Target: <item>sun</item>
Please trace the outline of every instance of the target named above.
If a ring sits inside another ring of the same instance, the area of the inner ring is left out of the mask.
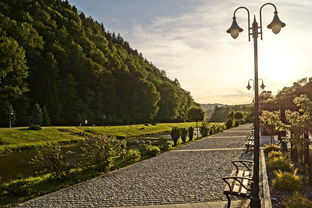
[[[259,54],[259,76],[270,80],[276,82],[280,82],[289,81],[294,79],[295,71],[295,70],[298,66],[297,59],[296,55],[292,54],[291,52],[286,50],[281,47],[274,47],[270,46],[272,47],[263,48],[263,52]]]

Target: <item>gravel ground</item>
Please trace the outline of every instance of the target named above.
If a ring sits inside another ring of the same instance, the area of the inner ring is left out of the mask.
[[[246,155],[243,150],[221,151],[171,151],[114,172],[62,190],[37,198],[20,205],[20,207],[102,207],[133,206],[163,204],[176,204],[198,202],[227,200],[223,194],[224,183],[221,178],[229,174],[233,168],[229,161],[240,159],[249,159],[250,155]],[[197,149],[233,147],[243,147],[242,138],[219,138],[220,133],[217,138],[208,138],[183,148],[184,149]],[[244,126],[237,130],[242,131],[248,126]]]

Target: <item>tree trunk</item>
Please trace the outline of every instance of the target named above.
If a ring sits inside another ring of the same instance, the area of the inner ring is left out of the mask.
[[[296,147],[295,148],[293,144],[291,144],[291,148],[290,157],[293,163],[296,164],[298,163],[298,151]]]
[[[309,161],[310,163],[309,158],[309,135],[310,134],[306,133],[304,135],[305,142],[304,151],[304,164],[309,165]]]
[[[287,150],[287,143],[284,141],[282,141],[282,137],[285,137],[286,135],[286,131],[282,131],[278,132],[278,138],[280,142],[281,140],[281,143],[282,151],[286,152]],[[280,109],[280,117],[282,122],[285,123],[286,123],[286,120],[285,109]]]

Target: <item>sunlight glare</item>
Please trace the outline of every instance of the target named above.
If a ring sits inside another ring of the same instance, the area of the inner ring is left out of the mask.
[[[287,51],[282,48],[265,48],[267,49],[263,49],[263,52],[259,54],[259,70],[261,73],[260,77],[261,76],[272,81],[282,81],[280,80],[286,81],[293,80],[293,76],[295,75],[295,70],[298,66],[297,60],[298,60],[296,56],[288,51]]]

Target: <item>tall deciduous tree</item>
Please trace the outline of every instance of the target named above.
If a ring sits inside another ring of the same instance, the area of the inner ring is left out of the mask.
[[[27,91],[27,87],[26,80],[28,73],[26,63],[25,52],[23,48],[13,38],[2,36],[0,39],[0,99],[5,100],[10,99],[10,98],[21,94]]]

